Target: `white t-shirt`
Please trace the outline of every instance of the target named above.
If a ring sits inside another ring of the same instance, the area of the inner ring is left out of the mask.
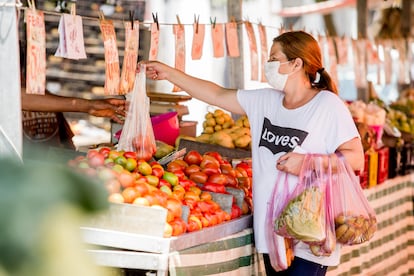
[[[265,234],[265,221],[267,206],[272,190],[277,178],[278,172],[276,168],[276,162],[280,156],[300,145],[301,149],[308,153],[331,154],[342,144],[360,135],[348,109],[342,100],[332,92],[326,91],[319,92],[311,101],[296,109],[286,109],[282,103],[284,95],[282,92],[269,88],[253,90],[238,90],[238,100],[249,118],[252,140],[253,180],[254,228],[255,245],[259,253],[268,253]],[[308,245],[298,242],[295,246],[295,256],[328,266],[334,266],[339,263],[340,255],[340,245],[330,257],[318,257],[312,254]],[[297,176],[289,175],[289,188],[291,193],[297,182]]]

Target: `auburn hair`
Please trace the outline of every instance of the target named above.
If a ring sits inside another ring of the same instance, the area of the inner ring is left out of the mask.
[[[322,56],[319,44],[315,38],[307,32],[301,31],[288,31],[274,38],[273,43],[279,43],[283,52],[289,61],[299,57],[303,62],[303,67],[311,85],[315,88],[321,90],[328,90],[338,95],[337,85],[332,80],[328,72],[322,67]],[[319,72],[319,77],[316,76]]]

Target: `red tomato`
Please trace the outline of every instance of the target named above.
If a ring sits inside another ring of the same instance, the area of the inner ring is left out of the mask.
[[[231,210],[231,219],[234,219],[240,217],[242,213],[240,207],[238,205],[234,204],[233,203]]]
[[[187,232],[192,232],[197,231],[201,229],[202,225],[201,221],[198,222],[193,219],[191,220],[189,220],[187,224]]]
[[[209,164],[213,164],[217,167],[219,168],[220,166],[220,164],[218,160],[214,157],[213,156],[204,154],[203,157],[203,158],[200,164],[200,167],[203,168],[207,165]]]
[[[194,150],[190,150],[190,151],[186,153],[183,159],[188,165],[193,165],[191,164],[199,165],[201,162],[203,157],[202,156],[198,151]]]
[[[148,184],[142,183],[136,183],[134,187],[138,190],[141,195],[142,196],[146,195],[149,191],[149,189],[147,185]]]
[[[105,159],[104,155],[96,151],[95,153],[89,155],[89,151],[88,154],[88,164],[89,166],[94,168],[102,166],[105,164]]]
[[[210,152],[205,152],[204,155],[208,155],[214,157],[220,164],[224,163],[224,160],[222,156],[219,152],[215,151],[208,151]]]
[[[158,189],[159,188],[163,186],[169,186],[167,187],[172,188],[172,186],[167,180],[160,178],[162,179],[159,179]]]
[[[153,175],[159,178],[163,178],[162,177],[164,173],[164,169],[160,166],[161,167],[156,166],[153,166],[152,169],[152,175]]]
[[[190,179],[197,183],[202,184],[206,182],[208,178],[208,175],[204,172],[203,172],[199,171],[201,172],[196,172],[192,173],[189,177]]]
[[[199,172],[201,169],[198,165],[194,164],[193,164],[189,165],[189,166],[185,168],[185,173],[188,177],[189,176],[193,173],[195,172]]]
[[[172,198],[168,198],[166,204],[166,208],[171,211],[171,213],[175,216],[173,217],[178,217],[180,218],[182,214],[182,203],[180,200]]]
[[[179,180],[187,178],[186,177],[186,176],[183,170],[179,170],[172,172],[177,176]]]
[[[231,164],[220,164],[220,169],[223,174],[230,175],[234,177],[236,176],[236,174],[235,170],[232,166]]]
[[[124,199],[124,202],[127,203],[132,203],[137,197],[141,196],[138,190],[134,187],[126,187],[121,193]]]
[[[198,201],[197,203],[197,207],[202,211],[200,212],[207,213],[213,213],[214,211],[214,206],[207,200],[201,200],[203,201]]]
[[[211,183],[207,182],[205,183],[204,183],[202,188],[203,190],[218,193],[227,193],[227,192],[224,185]]]
[[[238,168],[242,168],[246,171],[247,175],[247,176],[252,177],[252,169],[251,164],[245,161],[243,161],[241,162],[236,165],[236,169]]]
[[[124,152],[123,156],[127,158],[130,158],[137,159],[137,153],[132,151],[128,151]]]
[[[209,175],[209,176],[207,181],[211,183],[219,184],[224,185],[227,183],[227,179],[226,175],[225,175],[221,173],[216,173]]]
[[[179,185],[183,186],[186,191],[190,189],[190,187],[196,186],[196,184],[193,180],[189,179],[180,179],[179,181]]]
[[[217,174],[221,173],[220,167],[215,164],[211,163],[210,164],[206,164],[202,169],[201,171],[207,174],[208,175]]]
[[[99,153],[103,154],[106,159],[109,155],[109,152],[112,150],[108,147],[103,147],[99,149]]]
[[[226,184],[226,186],[229,186],[237,188],[238,186],[238,181],[236,177],[229,175],[225,175],[227,179]]]

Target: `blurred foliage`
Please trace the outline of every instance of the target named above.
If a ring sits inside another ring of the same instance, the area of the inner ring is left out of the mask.
[[[53,229],[53,221],[50,221],[50,214],[64,206],[77,209],[81,213],[85,215],[100,210],[104,210],[108,207],[107,192],[101,185],[93,180],[72,171],[67,166],[57,162],[53,163],[26,161],[22,164],[15,160],[0,158],[0,253],[0,275],[41,275],[34,272],[37,266],[46,262],[40,253],[40,249],[44,243],[48,241],[48,237],[44,235],[44,228],[45,222]],[[64,211],[60,218],[65,222]],[[65,247],[60,249],[64,251]]]

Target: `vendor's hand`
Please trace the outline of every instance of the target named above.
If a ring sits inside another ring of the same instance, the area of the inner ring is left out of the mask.
[[[126,115],[126,101],[122,99],[118,99],[112,98],[111,99],[97,100],[91,100],[91,106],[88,112],[91,115],[99,117],[107,117],[120,124],[123,124],[123,119]]]
[[[154,80],[163,80],[167,79],[167,71],[172,68],[170,67],[157,61],[140,61],[138,64],[137,68],[137,72],[139,72],[140,68],[140,64],[145,64],[146,66],[146,74],[147,78]]]
[[[299,175],[305,155],[293,152],[288,152],[280,157],[277,162],[276,167],[278,170],[291,174],[295,175]]]

